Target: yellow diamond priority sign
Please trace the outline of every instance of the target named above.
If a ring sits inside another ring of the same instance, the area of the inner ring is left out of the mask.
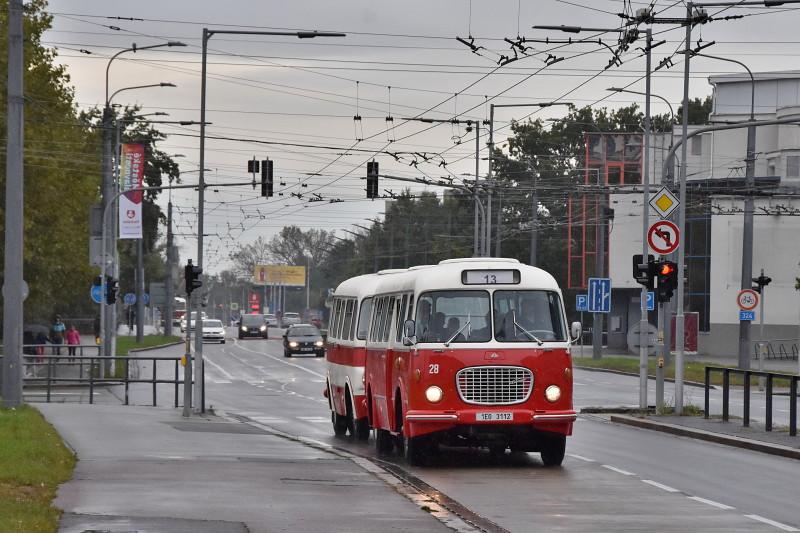
[[[667,187],[663,187],[652,196],[651,197],[649,203],[652,208],[663,218],[667,218],[680,205],[678,200]]]

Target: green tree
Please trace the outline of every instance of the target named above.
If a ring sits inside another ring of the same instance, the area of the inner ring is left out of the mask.
[[[24,38],[25,144],[24,166],[25,186],[24,227],[24,276],[30,286],[30,294],[25,303],[25,321],[49,321],[55,312],[71,316],[89,316],[94,310],[87,293],[95,271],[88,262],[88,221],[90,205],[97,201],[100,178],[100,154],[99,133],[77,111],[69,77],[64,67],[55,63],[56,51],[42,45],[42,35],[50,27],[52,18],[44,10],[47,4],[42,0],[31,0],[25,4]],[[7,3],[3,3],[0,13],[0,72],[7,72]],[[5,212],[5,151],[0,156],[0,231],[4,231]],[[2,130],[6,131],[6,85],[0,83],[0,117]],[[3,246],[0,242],[0,257],[3,253]]]

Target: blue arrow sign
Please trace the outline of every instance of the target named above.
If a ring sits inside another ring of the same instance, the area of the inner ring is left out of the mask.
[[[588,283],[588,312],[595,312],[610,313],[611,309],[611,278],[589,278]]]
[[[739,314],[739,320],[742,321],[754,321],[755,319],[755,311],[740,311]]]
[[[150,300],[150,296],[149,293],[143,293],[142,299],[143,297],[143,302],[145,305],[149,305]]]
[[[588,294],[576,294],[576,312],[588,312]]]
[[[136,302],[136,297],[135,293],[126,293],[123,298],[123,303],[126,305],[134,305]]]
[[[653,292],[647,292],[647,310],[652,312],[655,308],[655,293]]]
[[[96,303],[102,303],[103,299],[103,285],[93,285],[90,291],[90,295],[92,300]]]

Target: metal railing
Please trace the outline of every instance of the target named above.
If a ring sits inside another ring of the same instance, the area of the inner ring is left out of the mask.
[[[753,343],[753,359],[757,360],[762,353],[765,360],[797,360],[800,349],[798,345],[798,339],[793,339],[772,339],[761,341],[757,341]]]
[[[26,354],[22,356],[26,375],[23,379],[23,386],[34,385],[43,385],[46,390],[46,402],[51,402],[52,388],[61,385],[88,385],[90,404],[94,403],[94,391],[96,387],[115,385],[124,386],[124,405],[130,405],[130,384],[148,384],[152,386],[152,405],[156,407],[158,385],[166,384],[174,386],[174,408],[179,406],[179,387],[184,384],[180,367],[182,356],[143,356],[133,355],[112,357],[116,371],[114,376],[103,376],[103,363],[110,358],[98,356],[75,356],[62,353],[58,355],[34,355]],[[173,377],[169,378],[159,377],[158,372],[159,362],[171,362],[174,369]],[[152,369],[149,377],[140,377],[139,361],[149,361]]]
[[[705,366],[705,405],[704,418],[709,419],[711,372],[721,372],[723,377],[722,392],[722,421],[729,422],[729,408],[730,400],[731,374],[743,376],[743,388],[744,392],[743,405],[743,427],[750,427],[750,401],[751,377],[764,377],[766,381],[765,410],[765,431],[772,431],[774,383],[776,379],[789,380],[789,436],[797,436],[797,405],[798,383],[800,375],[752,370],[745,370],[723,367]]]

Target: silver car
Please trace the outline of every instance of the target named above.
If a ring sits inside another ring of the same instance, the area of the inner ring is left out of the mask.
[[[300,324],[302,321],[299,313],[293,312],[287,312],[282,315],[281,322],[281,327],[287,327],[296,324]]]
[[[264,316],[267,326],[273,327],[277,327],[279,326],[277,317],[273,314],[265,314]]]

